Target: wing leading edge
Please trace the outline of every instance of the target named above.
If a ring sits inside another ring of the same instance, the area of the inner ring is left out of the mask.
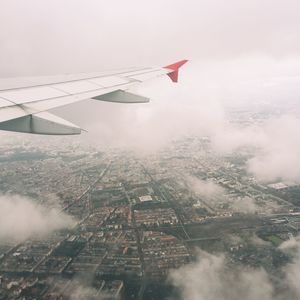
[[[18,132],[38,134],[57,135],[67,135],[80,134],[83,129],[46,111],[53,108],[89,99],[121,103],[144,103],[149,102],[149,98],[129,92],[130,87],[151,79],[165,75],[169,76],[173,82],[178,82],[178,69],[188,61],[183,60],[176,63],[163,67],[155,67],[124,70],[104,73],[99,73],[72,75],[68,75],[56,77],[49,77],[31,78],[17,83],[11,80],[0,80],[0,130],[14,131]]]

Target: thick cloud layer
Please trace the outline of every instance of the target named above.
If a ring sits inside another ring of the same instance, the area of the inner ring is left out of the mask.
[[[0,243],[8,240],[17,241],[21,241],[27,238],[39,236],[44,236],[60,229],[69,228],[75,224],[73,219],[69,216],[61,212],[57,209],[50,209],[37,204],[34,201],[24,197],[18,196],[1,195],[0,198]]]
[[[152,98],[152,102],[146,105],[128,106],[96,102],[78,103],[70,113],[70,108],[61,109],[57,112],[76,123],[81,123],[83,127],[89,130],[88,134],[82,137],[83,141],[92,144],[116,146],[132,149],[139,153],[156,151],[169,144],[172,139],[190,135],[199,136],[209,136],[212,141],[212,146],[217,152],[226,153],[237,151],[242,147],[248,146],[257,149],[255,155],[248,165],[248,171],[261,180],[270,181],[281,177],[285,180],[300,180],[300,174],[298,168],[291,167],[300,165],[298,154],[300,150],[300,120],[291,111],[281,116],[272,117],[264,123],[250,125],[242,128],[237,125],[232,124],[227,116],[228,106],[232,106],[236,109],[245,110],[249,109],[261,111],[264,103],[266,112],[275,109],[282,111],[288,110],[289,102],[282,104],[285,99],[300,97],[300,90],[296,91],[300,80],[293,80],[286,86],[286,80],[280,79],[275,80],[271,79],[249,80],[249,77],[258,75],[252,74],[244,80],[236,78],[237,74],[241,74],[242,65],[249,69],[250,65],[241,60],[241,66],[234,65],[230,67],[231,73],[228,77],[216,78],[211,73],[210,66],[207,70],[201,70],[201,64],[197,63],[191,64],[182,70],[183,76],[182,81],[178,86],[170,84],[167,79],[147,84],[137,91]],[[87,110],[89,118],[82,117],[81,110]]]
[[[54,111],[90,131],[80,137],[71,137],[76,141],[93,145],[126,147],[141,152],[157,150],[166,145],[174,138],[190,135],[211,136],[215,149],[221,152],[229,152],[248,145],[257,147],[259,151],[248,165],[249,172],[262,180],[270,181],[280,177],[287,180],[300,180],[299,168],[292,167],[299,165],[299,120],[292,116],[272,120],[265,125],[248,127],[242,130],[231,125],[226,115],[228,106],[238,109],[265,107],[284,111],[291,102],[297,103],[300,96],[300,20],[298,16],[300,4],[297,0],[282,1],[260,0],[231,1],[213,0],[189,1],[188,5],[180,0],[152,1],[103,1],[63,0],[45,1],[29,0],[23,3],[17,0],[5,0],[0,11],[0,66],[0,76],[55,74],[70,72],[81,72],[142,65],[163,65],[178,59],[188,58],[192,61],[182,69],[181,83],[176,86],[165,80],[149,83],[138,90],[154,100],[148,105],[123,105],[88,101]],[[57,142],[57,137],[43,138],[40,141]],[[22,135],[22,139],[32,139],[32,136]],[[9,133],[13,137],[20,135]]]

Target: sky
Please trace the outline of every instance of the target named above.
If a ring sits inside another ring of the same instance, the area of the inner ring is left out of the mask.
[[[298,32],[299,24],[298,12],[300,4],[298,0],[288,0],[284,2],[277,0],[231,0],[227,1],[219,0],[182,1],[178,0],[148,1],[131,0],[127,1],[115,0],[110,1],[96,0],[46,0],[42,1],[36,0],[23,1],[17,0],[2,0],[0,16],[1,28],[0,34],[1,52],[1,76],[34,75],[67,72],[79,72],[138,65],[167,64],[175,60],[185,58],[202,61],[225,61],[254,56],[274,60],[279,63],[299,60],[300,40]],[[262,66],[258,72],[267,73]]]

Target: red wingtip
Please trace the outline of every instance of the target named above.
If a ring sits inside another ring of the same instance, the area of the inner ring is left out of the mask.
[[[170,65],[164,67],[164,68],[172,70],[174,70],[169,73],[166,74],[171,78],[171,80],[174,82],[178,82],[178,74],[179,68],[187,62],[189,61],[187,60],[182,60],[180,61],[179,61]]]

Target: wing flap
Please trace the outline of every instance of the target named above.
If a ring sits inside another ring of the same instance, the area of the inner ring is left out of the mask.
[[[20,132],[27,133],[39,134],[50,135],[72,135],[81,133],[81,128],[63,119],[51,114],[46,112],[36,114],[28,115],[17,118],[0,123],[0,129],[3,130]]]
[[[110,102],[123,103],[146,103],[150,101],[150,99],[143,96],[131,93],[126,91],[121,90],[117,90],[100,96],[93,97],[92,99]]]

